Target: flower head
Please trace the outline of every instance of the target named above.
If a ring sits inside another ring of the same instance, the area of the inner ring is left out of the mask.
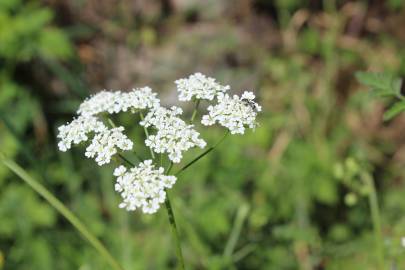
[[[91,116],[80,116],[71,122],[61,126],[58,129],[59,132],[57,136],[60,140],[58,144],[59,150],[64,152],[71,148],[72,143],[77,144],[88,140],[88,134],[92,132],[98,133],[103,131],[107,129],[104,124],[95,117]]]
[[[125,112],[132,108],[134,110],[149,109],[159,105],[160,101],[156,96],[157,94],[152,92],[151,88],[147,87],[142,87],[144,88],[134,89],[130,92],[112,91],[102,91],[92,96],[84,101],[80,106],[78,110],[78,114],[87,116],[96,114],[104,112],[108,112],[109,114],[118,113],[122,111]]]
[[[110,162],[112,156],[118,152],[117,148],[118,149],[125,150],[131,150],[133,146],[133,142],[127,138],[126,134],[123,134],[124,128],[122,127],[119,127],[111,129],[106,129],[98,133],[94,136],[90,145],[86,149],[85,156],[91,158],[95,158],[95,160],[100,166],[106,164]]]
[[[170,110],[163,107],[158,107],[147,114],[144,120],[139,123],[146,127],[152,126],[157,130],[156,134],[150,136],[145,140],[145,144],[157,153],[167,153],[170,160],[176,163],[180,162],[182,158],[182,152],[186,151],[191,148],[197,146],[203,149],[206,145],[206,142],[199,137],[200,133],[193,129],[193,125],[187,125],[183,120],[178,117],[183,111],[177,107],[172,107]]]
[[[197,99],[213,100],[219,93],[223,93],[230,89],[230,86],[223,86],[217,83],[214,78],[207,77],[200,73],[195,73],[186,78],[176,80],[175,83],[177,86],[177,90],[179,93],[179,101],[190,101],[194,97]]]
[[[121,166],[115,169],[114,174],[117,178],[115,186],[115,190],[120,193],[123,200],[119,205],[120,208],[124,208],[131,212],[140,207],[144,213],[154,213],[159,209],[161,204],[165,201],[166,197],[165,188],[171,188],[177,179],[175,176],[168,175],[164,175],[164,169],[160,167],[157,170],[152,163],[152,160],[146,160],[140,163],[139,165],[128,170],[125,166]]]
[[[203,125],[212,125],[217,122],[221,125],[229,129],[232,134],[244,134],[245,126],[252,128],[256,127],[256,120],[257,112],[261,111],[261,107],[254,101],[255,95],[251,92],[244,92],[241,97],[235,95],[232,97],[226,94],[218,94],[218,102],[216,105],[208,107],[208,114],[203,116],[202,121],[201,121]]]

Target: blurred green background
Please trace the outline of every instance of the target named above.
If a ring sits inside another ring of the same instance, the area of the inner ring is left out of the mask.
[[[359,70],[384,71],[399,76],[405,75],[405,0],[348,1],[184,0],[46,0],[40,1],[0,0],[0,150],[25,168],[80,217],[127,269],[175,269],[176,260],[166,213],[163,209],[153,216],[127,212],[117,208],[121,198],[114,191],[113,164],[101,168],[93,161],[85,158],[80,147],[66,153],[57,152],[55,134],[58,126],[71,119],[82,99],[101,89],[123,90],[148,85],[158,92],[164,105],[177,104],[174,80],[196,72],[203,72],[232,87],[233,93],[254,89],[264,110],[259,119],[260,127],[246,135],[229,137],[218,149],[181,176],[172,193],[173,206],[178,221],[187,269],[377,269],[369,205],[359,175],[370,175],[375,181],[382,217],[383,244],[387,269],[405,269],[405,247],[401,246],[401,237],[405,237],[405,116],[382,122],[382,114],[391,101],[376,100],[355,79],[354,73]],[[106,263],[56,211],[4,166],[0,164],[0,269],[81,269],[110,269]],[[142,132],[129,114],[118,119],[129,128],[128,134],[138,143],[142,140]],[[216,128],[202,132],[209,142],[214,142],[225,130]],[[197,149],[185,157],[189,160],[197,154]],[[191,108],[179,103],[190,115]]]

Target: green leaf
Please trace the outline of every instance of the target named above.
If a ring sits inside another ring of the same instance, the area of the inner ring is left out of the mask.
[[[396,103],[390,108],[385,112],[383,117],[384,121],[390,120],[391,119],[403,111],[405,111],[405,101],[401,101]]]
[[[402,83],[402,79],[394,76],[390,74],[382,73],[358,72],[356,72],[355,76],[360,83],[371,88],[377,96],[395,96],[399,95]]]

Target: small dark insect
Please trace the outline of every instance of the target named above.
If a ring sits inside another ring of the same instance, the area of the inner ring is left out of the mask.
[[[255,102],[252,100],[243,98],[243,99],[240,100],[244,103],[244,104],[252,109],[252,110],[257,111],[257,107]]]

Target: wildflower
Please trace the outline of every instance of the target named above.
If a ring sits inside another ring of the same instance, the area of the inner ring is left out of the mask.
[[[131,150],[133,146],[133,142],[127,138],[126,134],[123,134],[124,128],[122,127],[119,127],[111,129],[106,129],[96,134],[92,140],[91,144],[86,148],[85,156],[91,158],[95,158],[95,160],[100,166],[106,164],[110,162],[112,156],[118,152],[117,148],[118,149],[125,150]]]
[[[401,243],[402,247],[404,247],[405,249],[405,237],[402,237],[401,239]]]
[[[213,100],[219,93],[223,93],[230,89],[230,86],[223,86],[217,83],[214,78],[207,77],[200,73],[195,73],[186,78],[176,80],[175,83],[177,86],[177,90],[179,93],[179,101],[190,101],[194,97],[197,99]]]
[[[129,211],[133,211],[140,207],[144,213],[153,214],[160,208],[160,204],[164,202],[166,198],[166,194],[165,189],[171,188],[177,179],[175,176],[168,175],[164,175],[164,169],[160,166],[157,170],[152,163],[152,160],[146,160],[140,163],[137,167],[130,168],[129,170],[124,166],[120,166],[114,170],[114,174],[117,178],[115,186],[115,190],[120,193],[123,200],[119,205],[120,208],[124,208]]]
[[[183,114],[180,108],[173,106],[170,110],[163,107],[158,107],[148,113],[144,119],[140,124],[146,127],[152,126],[157,130],[156,134],[149,136],[145,141],[146,146],[150,147],[155,153],[167,153],[170,160],[175,163],[181,162],[182,157],[182,152],[186,151],[191,148],[197,146],[201,148],[205,148],[206,143],[203,139],[199,138],[200,134],[193,127],[193,125],[188,125],[181,119],[177,115]]]
[[[77,112],[78,114],[88,116],[93,115],[104,112],[108,112],[110,114],[129,111],[129,109],[136,110],[149,109],[159,105],[160,101],[156,96],[157,94],[152,92],[152,89],[148,87],[144,87],[142,88],[134,89],[130,92],[112,91],[102,91],[85,100],[80,106]]]
[[[57,136],[60,140],[58,144],[59,150],[64,152],[71,148],[72,143],[77,144],[88,140],[88,133],[93,132],[97,133],[107,129],[104,124],[95,117],[91,116],[80,116],[71,122],[61,126],[58,129],[59,132]]]
[[[245,126],[252,128],[256,128],[256,118],[257,112],[261,111],[261,107],[254,101],[255,95],[251,92],[244,92],[241,97],[235,95],[231,98],[229,95],[220,93],[218,96],[218,102],[216,105],[208,107],[208,114],[203,116],[201,121],[203,125],[212,125],[217,122],[221,125],[229,129],[232,134],[244,134]]]
[[[160,101],[149,87],[134,89],[130,92],[112,91],[102,91],[85,100],[80,106],[77,112],[79,116],[71,122],[61,126],[57,136],[60,140],[58,146],[61,151],[69,150],[72,145],[91,140],[85,151],[85,157],[94,158],[99,166],[110,163],[112,156],[121,151],[133,149],[133,143],[124,133],[124,127],[107,128],[95,115],[102,113],[111,114],[129,111],[147,110],[147,114],[139,124],[152,130],[151,134],[146,130],[147,137],[145,143],[153,152],[166,154],[172,162],[177,163],[181,161],[184,152],[194,147],[204,148],[206,143],[195,129],[194,125],[188,124],[180,118],[183,112],[181,108],[173,106],[169,109],[160,106]],[[175,81],[179,95],[180,101],[199,100],[217,100],[217,104],[208,107],[208,114],[203,116],[202,124],[211,125],[217,122],[230,130],[232,134],[243,134],[246,126],[253,129],[256,125],[256,115],[262,108],[254,101],[255,97],[252,92],[244,92],[240,98],[236,95],[232,97],[225,93],[230,87],[218,84],[215,80],[200,73],[196,73],[186,78]],[[162,167],[155,168],[151,160],[147,160],[134,167],[129,169],[124,166],[117,167],[114,171],[116,179],[115,190],[121,194],[122,201],[118,206],[132,212],[139,207],[145,213],[155,213],[166,199],[166,189],[171,188],[178,178],[172,175],[165,175]]]

